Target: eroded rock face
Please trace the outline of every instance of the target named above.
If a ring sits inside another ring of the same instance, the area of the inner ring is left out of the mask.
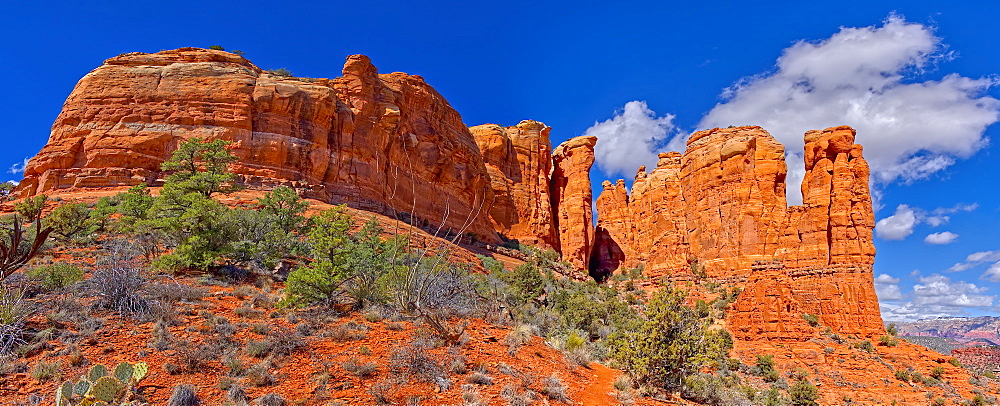
[[[558,251],[560,241],[556,231],[554,211],[550,194],[550,174],[552,170],[551,144],[549,138],[551,128],[537,121],[525,120],[515,126],[505,127],[493,124],[486,124],[470,128],[483,156],[491,181],[494,197],[489,213],[495,229],[503,236],[521,243]]]
[[[80,80],[54,123],[48,144],[28,163],[20,189],[24,195],[65,189],[128,186],[144,182],[155,185],[164,178],[158,167],[183,140],[195,137],[232,140],[231,151],[240,159],[233,169],[249,187],[293,186],[310,197],[394,215],[406,213],[434,224],[444,223],[452,232],[474,233],[489,242],[500,241],[487,214],[487,203],[494,200],[489,176],[477,144],[457,113],[423,78],[402,73],[380,74],[365,55],[349,56],[339,79],[292,78],[269,74],[240,57],[223,51],[183,48],[154,54],[132,53],[112,58]]]
[[[594,148],[598,138],[591,136],[581,136],[570,139],[555,148],[552,154],[553,168],[551,179],[551,188],[552,206],[556,208],[557,224],[562,258],[579,270],[588,270],[594,238],[593,213],[592,205],[593,197],[589,175],[590,169],[594,162]]]
[[[847,126],[805,133],[806,176],[803,185],[803,206],[786,207],[785,193],[786,164],[784,147],[759,126],[700,131],[690,136],[685,154],[661,154],[657,168],[648,173],[641,167],[629,195],[620,180],[618,185],[606,184],[597,202],[598,230],[606,231],[594,253],[615,251],[602,245],[613,245],[622,255],[596,255],[596,267],[607,271],[644,265],[648,276],[691,275],[690,263],[696,259],[711,277],[742,285],[745,289],[732,310],[731,330],[739,338],[807,339],[814,332],[801,318],[803,314],[817,315],[821,324],[841,333],[869,336],[883,333],[872,275],[874,248],[872,241],[873,215],[868,184],[869,171],[860,146],[854,143],[855,131]]]

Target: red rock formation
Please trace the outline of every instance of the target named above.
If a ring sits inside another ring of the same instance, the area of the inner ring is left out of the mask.
[[[182,140],[194,137],[231,140],[231,150],[240,160],[233,168],[250,187],[268,187],[280,184],[296,187],[308,196],[380,212],[406,212],[435,224],[443,222],[450,230],[474,233],[488,241],[499,241],[486,212],[485,203],[493,200],[487,171],[473,137],[455,110],[422,78],[401,73],[379,74],[366,56],[350,56],[339,79],[294,78],[268,74],[239,56],[222,51],[183,48],[154,54],[132,53],[112,58],[80,80],[54,124],[48,144],[28,163],[20,189],[24,195],[65,189],[135,185],[144,182],[156,185],[164,176],[158,168]]]
[[[806,339],[814,330],[802,328],[801,314],[817,314],[822,324],[844,334],[875,335],[883,332],[871,271],[874,255],[872,232],[874,224],[868,185],[868,168],[851,127],[837,127],[806,133],[806,169],[802,206],[786,207],[784,147],[758,126],[699,131],[690,137],[685,154],[662,154],[657,168],[648,174],[641,167],[629,196],[622,185],[614,188],[608,182],[597,202],[598,229],[606,232],[595,252],[611,252],[602,245],[620,246],[623,258],[604,255],[597,257],[599,268],[646,266],[649,276],[690,274],[689,260],[698,259],[711,277],[743,285],[746,290],[734,308],[732,331],[740,338]],[[755,264],[777,262],[778,266],[755,269]]]
[[[579,136],[571,139],[556,147],[552,154],[554,168],[551,178],[551,188],[552,206],[556,208],[556,214],[562,258],[580,271],[587,271],[594,239],[594,233],[592,206],[593,198],[589,174],[590,169],[594,161],[594,147],[597,141],[595,136]]]
[[[526,120],[517,125],[505,128],[492,123],[469,128],[478,143],[488,170],[495,199],[490,206],[490,216],[497,231],[508,238],[545,249],[558,249],[559,241],[550,194],[550,175],[552,168],[551,145],[549,139],[550,127],[536,121]]]

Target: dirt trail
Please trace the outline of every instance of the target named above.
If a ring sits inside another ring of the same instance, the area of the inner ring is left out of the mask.
[[[579,394],[578,399],[583,406],[599,406],[616,405],[620,403],[609,393],[614,392],[614,382],[621,373],[621,371],[611,369],[595,362],[590,364],[590,368],[586,373],[590,374],[594,378],[588,386]]]

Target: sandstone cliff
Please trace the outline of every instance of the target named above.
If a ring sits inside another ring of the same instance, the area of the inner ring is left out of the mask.
[[[537,121],[528,120],[507,128],[492,123],[469,128],[478,143],[489,174],[494,197],[489,210],[490,217],[497,232],[512,240],[546,249],[558,250],[560,241],[556,230],[555,211],[550,194],[550,177],[552,169],[551,145],[549,135],[551,128]]]
[[[552,149],[549,138],[550,128],[537,121],[527,120],[513,126],[504,128],[493,123],[470,128],[478,143],[489,173],[494,197],[489,213],[497,232],[510,239],[544,249],[552,249],[562,254],[563,258],[581,272],[587,272],[595,237],[592,208],[593,197],[590,180],[590,170],[594,161],[594,147],[597,141],[596,137],[575,137]]]
[[[807,132],[805,149],[806,173],[803,185],[803,206],[786,206],[784,147],[759,126],[706,130],[692,134],[683,155],[675,153],[661,154],[657,168],[647,174],[644,167],[638,172],[630,195],[621,180],[616,186],[607,181],[597,203],[599,244],[594,250],[594,268],[605,274],[622,267],[644,266],[650,276],[690,275],[693,261],[714,278],[745,286],[732,312],[730,329],[739,338],[806,339],[812,330],[802,319],[803,314],[818,315],[821,324],[844,334],[875,335],[883,332],[873,285],[871,266],[874,258],[872,231],[874,224],[868,185],[868,168],[859,145],[854,144],[855,131],[847,126]]]
[[[23,195],[69,189],[158,184],[164,176],[158,168],[182,140],[194,137],[230,140],[238,162],[233,169],[249,187],[293,186],[309,197],[438,224],[443,222],[450,231],[474,233],[489,242],[499,241],[484,207],[493,197],[490,179],[475,141],[454,108],[420,77],[401,73],[379,74],[366,56],[349,56],[339,79],[318,79],[283,77],[265,72],[242,57],[227,52],[192,48],[183,48],[154,54],[132,53],[112,58],[82,78],[68,98],[52,129],[48,144],[28,163],[20,189]]]

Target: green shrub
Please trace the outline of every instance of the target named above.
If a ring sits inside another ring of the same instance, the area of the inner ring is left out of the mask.
[[[935,379],[940,380],[943,378],[945,371],[943,367],[939,366],[935,366],[935,367],[931,369],[929,375]]]
[[[886,330],[889,335],[892,336],[898,336],[898,329],[897,324],[893,323],[888,326]]]
[[[225,49],[223,46],[219,45],[211,45],[210,44],[209,49],[213,50],[217,50],[224,51]]]
[[[27,198],[15,205],[15,212],[21,215],[25,219],[29,221],[33,221],[40,218],[46,202],[48,199],[45,194]]]
[[[56,207],[45,219],[45,225],[53,229],[52,234],[55,238],[64,241],[68,241],[78,237],[89,235],[97,230],[99,221],[92,217],[92,211],[86,204],[80,203],[69,203]]]
[[[57,361],[48,362],[42,361],[37,364],[34,367],[31,371],[31,376],[37,380],[42,381],[57,379],[60,377],[60,373],[61,363]]]
[[[796,406],[815,406],[819,404],[815,401],[818,399],[818,391],[817,387],[805,379],[799,379],[788,389],[790,404]]]
[[[909,371],[905,369],[896,369],[895,373],[894,373],[896,378],[900,380],[900,381],[907,382],[911,379],[911,375]]]
[[[854,347],[866,352],[872,353],[876,351],[870,340],[864,340],[854,344]]]
[[[755,364],[754,370],[755,374],[762,377],[765,382],[776,382],[780,377],[778,372],[774,367],[773,355],[757,355],[756,366]]]
[[[890,347],[894,347],[898,345],[898,340],[892,336],[888,335],[884,335],[880,337],[880,344],[884,346]]]
[[[43,288],[50,291],[58,290],[69,286],[83,279],[83,270],[77,266],[65,263],[59,263],[57,264],[38,266],[25,272],[28,276],[39,281]]]
[[[269,73],[273,75],[287,77],[292,77],[293,73],[289,70],[285,68],[277,68],[279,69],[275,69],[267,70],[267,73]]]
[[[819,325],[819,319],[817,315],[811,314],[803,314],[802,317],[810,326],[815,327]]]
[[[334,304],[338,294],[342,292],[341,288],[349,276],[347,265],[349,233],[352,219],[345,213],[345,208],[339,206],[324,211],[313,219],[314,225],[307,238],[311,248],[311,257],[312,261],[309,265],[298,268],[290,273],[286,282],[284,305],[301,306],[316,303]]]
[[[684,378],[710,365],[716,365],[727,356],[732,346],[732,340],[724,330],[709,328],[710,321],[699,318],[693,309],[682,305],[687,293],[681,290],[668,287],[655,293],[646,306],[644,320],[635,320],[629,328],[618,331],[609,338],[610,354],[625,370],[642,381],[672,390],[681,388]]]

